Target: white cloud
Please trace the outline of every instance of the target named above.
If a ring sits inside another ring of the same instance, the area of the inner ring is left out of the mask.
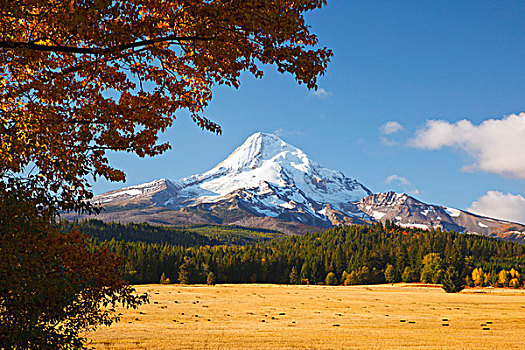
[[[410,181],[406,178],[401,176],[395,175],[389,175],[385,180],[385,184],[389,185],[393,183],[398,183],[405,186],[408,185],[410,185]]]
[[[412,186],[411,182],[405,177],[400,176],[395,174],[387,177],[384,181],[386,185],[392,186],[395,191],[400,192],[405,192],[412,195],[416,195],[420,194],[420,191]]]
[[[489,191],[472,203],[468,210],[472,212],[480,215],[512,221],[514,222],[525,223],[525,198],[520,195],[514,195],[509,193],[505,194],[497,191]]]
[[[332,95],[332,93],[328,91],[323,88],[318,88],[317,90],[313,91],[310,92],[310,94],[322,99],[327,98],[327,97]]]
[[[304,136],[305,134],[301,131],[297,129],[291,130],[286,129],[282,128],[277,128],[279,129],[274,130],[273,134],[279,137],[294,136]]]
[[[475,162],[464,167],[464,170],[479,170],[519,178],[525,179],[525,113],[508,115],[500,119],[489,119],[476,126],[466,119],[453,123],[441,120],[429,120],[423,128],[417,131],[413,139],[409,140],[408,144],[417,148],[433,150],[445,147],[453,147],[458,148],[470,155]]]
[[[381,126],[380,129],[381,134],[386,135],[388,135],[396,133],[405,129],[404,128],[399,122],[395,121],[389,121]]]

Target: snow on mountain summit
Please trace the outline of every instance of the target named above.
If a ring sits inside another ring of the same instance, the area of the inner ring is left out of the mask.
[[[257,132],[246,139],[244,143],[240,146],[229,156],[209,172],[219,169],[239,170],[246,167],[253,168],[257,167],[262,158],[266,159],[270,159],[288,150],[295,153],[299,153],[306,157],[302,151],[290,145],[276,136],[272,134]]]
[[[360,217],[366,216],[355,207],[352,203],[372,193],[367,188],[354,179],[348,178],[341,172],[323,167],[308,157],[303,151],[272,134],[258,132],[252,135],[228,157],[209,171],[175,181],[164,180],[163,195],[156,195],[155,205],[177,210],[186,207],[231,201],[232,196],[244,203],[244,207],[259,215],[278,217],[295,214],[294,219],[303,222],[312,220],[330,223],[329,215],[335,211],[345,216]],[[118,192],[124,192],[126,200],[133,196],[135,188],[126,188],[99,196],[99,202],[108,203],[123,197]]]
[[[295,200],[306,201],[304,197],[320,203],[329,203],[341,210],[339,203],[346,203],[355,201],[371,193],[368,189],[355,180],[347,178],[341,172],[325,168],[313,161],[301,150],[289,144],[273,134],[261,133],[256,133],[251,136],[228,157],[208,172],[183,179],[174,183],[181,189],[180,196],[187,192],[189,197],[201,197],[199,202],[212,202],[227,194],[240,189],[251,189],[267,187],[265,183],[273,188],[281,188],[296,189]]]

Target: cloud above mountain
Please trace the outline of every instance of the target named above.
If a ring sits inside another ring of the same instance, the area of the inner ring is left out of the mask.
[[[305,133],[298,129],[286,129],[281,127],[275,130],[274,130],[273,134],[274,134],[278,137],[298,136],[305,136]]]
[[[403,192],[413,195],[417,195],[421,193],[420,192],[419,190],[413,187],[412,183],[405,177],[394,174],[389,176],[385,179],[384,183],[389,186],[396,191]]]
[[[435,150],[447,147],[459,149],[469,155],[473,160],[472,164],[465,165],[463,169],[467,171],[483,171],[521,179],[525,179],[525,131],[525,113],[507,115],[499,119],[487,119],[477,126],[468,120],[461,120],[455,123],[442,120],[428,120],[425,126],[417,131],[414,137],[407,143],[411,146],[422,149]]]
[[[511,221],[521,223],[525,223],[525,198],[520,195],[516,195],[508,193],[506,194],[496,191],[489,191],[472,203],[468,210],[477,214]]]

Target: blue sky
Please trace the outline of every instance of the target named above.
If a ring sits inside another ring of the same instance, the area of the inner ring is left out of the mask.
[[[375,192],[391,190],[407,192],[428,203],[448,205],[463,209],[474,208],[477,212],[525,222],[525,144],[520,137],[525,127],[525,98],[525,1],[367,1],[331,0],[323,9],[308,14],[307,18],[322,45],[333,49],[334,56],[316,94],[297,84],[290,75],[282,75],[267,66],[264,79],[255,79],[248,74],[243,75],[240,89],[217,87],[206,115],[223,126],[223,135],[218,136],[201,131],[182,110],[174,125],[161,139],[171,141],[173,149],[156,158],[143,159],[127,154],[111,155],[112,164],[126,171],[128,186],[160,178],[176,179],[208,170],[228,155],[250,135],[256,131],[274,132],[290,143],[302,149],[321,165],[343,171],[346,175],[357,179]],[[96,182],[93,187],[96,194],[124,186],[120,183]]]

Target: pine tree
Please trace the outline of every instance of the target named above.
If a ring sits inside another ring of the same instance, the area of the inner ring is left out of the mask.
[[[345,258],[343,250],[341,245],[339,244],[336,249],[334,254],[334,258],[335,272],[338,275],[342,273],[344,269],[345,265]]]
[[[371,276],[370,270],[368,266],[363,266],[357,275],[357,279],[358,283],[356,284],[367,284],[370,282]]]
[[[300,275],[301,281],[308,281],[309,279],[309,268],[307,262],[305,261],[302,266],[301,269]]]
[[[464,287],[466,282],[465,279],[467,275],[465,264],[465,259],[461,249],[463,248],[460,244],[459,239],[456,239],[452,247],[448,260],[448,266],[444,274],[442,282],[442,288],[448,293],[455,293],[461,291]]]
[[[216,282],[214,273],[211,271],[210,271],[207,276],[207,285],[215,285]]]
[[[455,267],[456,266],[449,266],[446,270],[443,277],[442,283],[442,287],[445,292],[450,293],[455,293],[459,292],[464,289],[464,285],[465,281],[464,279]]]
[[[191,275],[189,263],[186,261],[180,266],[179,271],[179,275],[178,279],[181,284],[190,284],[191,282]]]
[[[290,272],[289,277],[289,283],[292,284],[300,284],[300,277],[294,265],[292,268],[291,274]]]

